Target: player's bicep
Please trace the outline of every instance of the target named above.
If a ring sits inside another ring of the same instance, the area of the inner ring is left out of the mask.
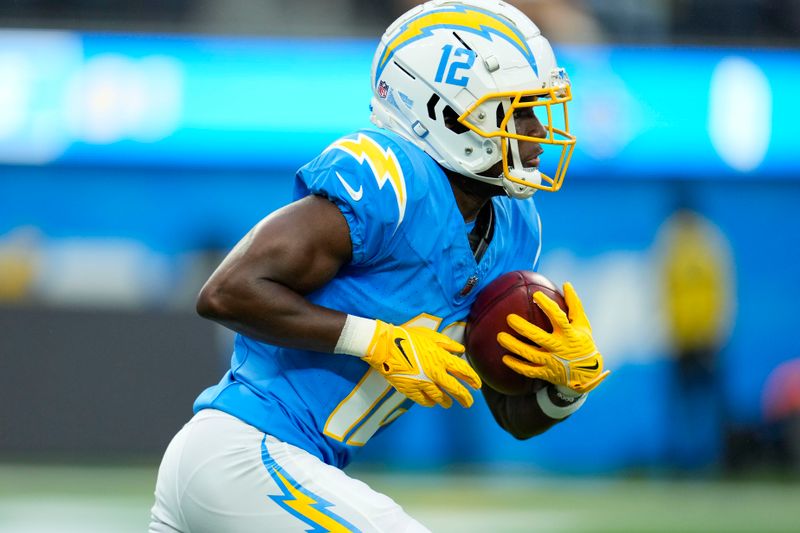
[[[232,253],[241,268],[249,272],[249,277],[277,282],[303,295],[320,288],[332,279],[343,265],[351,261],[352,249],[348,224],[339,208],[330,201],[320,196],[311,195],[295,202],[273,213],[258,223]]]

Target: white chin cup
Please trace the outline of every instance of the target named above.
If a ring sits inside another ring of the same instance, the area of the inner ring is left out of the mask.
[[[530,197],[535,193],[536,189],[532,187],[521,185],[510,180],[503,176],[502,181],[503,187],[510,196],[517,199],[525,199]],[[510,168],[509,173],[512,177],[534,184],[541,184],[541,175],[538,169],[534,168],[524,168],[520,170],[514,168]]]
[[[538,169],[525,167],[521,159],[521,155],[520,142],[509,140],[511,156],[511,162],[508,174],[516,179],[536,184],[541,184],[541,175]],[[531,197],[536,189],[515,183],[503,176],[503,186],[506,191],[512,198],[523,199]],[[509,132],[516,134],[516,125],[514,120],[510,120],[507,125]]]

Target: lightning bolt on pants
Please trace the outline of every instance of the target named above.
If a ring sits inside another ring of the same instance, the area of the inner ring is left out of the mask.
[[[232,531],[244,533],[269,531],[278,532],[400,532],[419,533],[429,531],[408,515],[391,499],[305,451],[276,439],[226,413],[209,409],[197,413],[171,441],[160,465],[156,487],[156,500],[151,512],[150,533],[198,533]]]

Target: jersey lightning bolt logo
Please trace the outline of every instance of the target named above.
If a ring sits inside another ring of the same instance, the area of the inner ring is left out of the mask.
[[[341,149],[353,157],[362,165],[366,160],[378,184],[379,189],[383,188],[387,181],[392,185],[398,205],[399,217],[396,228],[400,225],[404,217],[406,205],[406,185],[401,167],[395,155],[390,148],[383,149],[378,143],[369,136],[359,133],[356,139],[342,139],[331,145],[328,149]]]
[[[305,530],[309,533],[360,533],[359,529],[347,521],[335,514],[329,508],[334,505],[303,487],[286,472],[270,455],[266,448],[266,435],[262,440],[261,447],[262,461],[271,477],[278,486],[282,493],[281,495],[270,495],[269,497],[288,512],[312,527],[313,528]]]
[[[422,14],[412,19],[402,26],[400,32],[395,35],[387,44],[378,63],[375,76],[375,84],[379,80],[384,69],[395,52],[401,48],[421,38],[431,35],[433,30],[440,29],[464,31],[479,35],[491,40],[492,35],[496,35],[510,43],[521,52],[538,76],[535,58],[524,36],[507,22],[492,12],[473,7],[456,6],[452,8],[430,11]]]

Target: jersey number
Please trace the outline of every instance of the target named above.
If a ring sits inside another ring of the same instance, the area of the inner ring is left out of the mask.
[[[346,398],[340,402],[328,418],[324,428],[324,434],[333,439],[354,446],[363,446],[380,428],[389,424],[408,410],[412,402],[391,386],[381,374],[370,368]],[[437,331],[443,319],[422,313],[402,326],[411,327],[425,327]],[[447,327],[441,332],[458,342],[463,342],[465,326],[464,322],[456,322]]]
[[[445,83],[465,87],[470,78],[464,75],[458,77],[458,71],[471,69],[474,63],[476,55],[474,51],[464,48],[458,48],[453,51],[453,45],[448,44],[442,48],[443,52],[440,61],[435,78],[435,82],[442,82],[444,78]],[[450,63],[451,55],[454,59],[458,57],[465,57],[465,60],[459,61],[454,60]],[[445,71],[447,71],[447,75],[445,79]],[[449,62],[449,68],[446,67]]]

